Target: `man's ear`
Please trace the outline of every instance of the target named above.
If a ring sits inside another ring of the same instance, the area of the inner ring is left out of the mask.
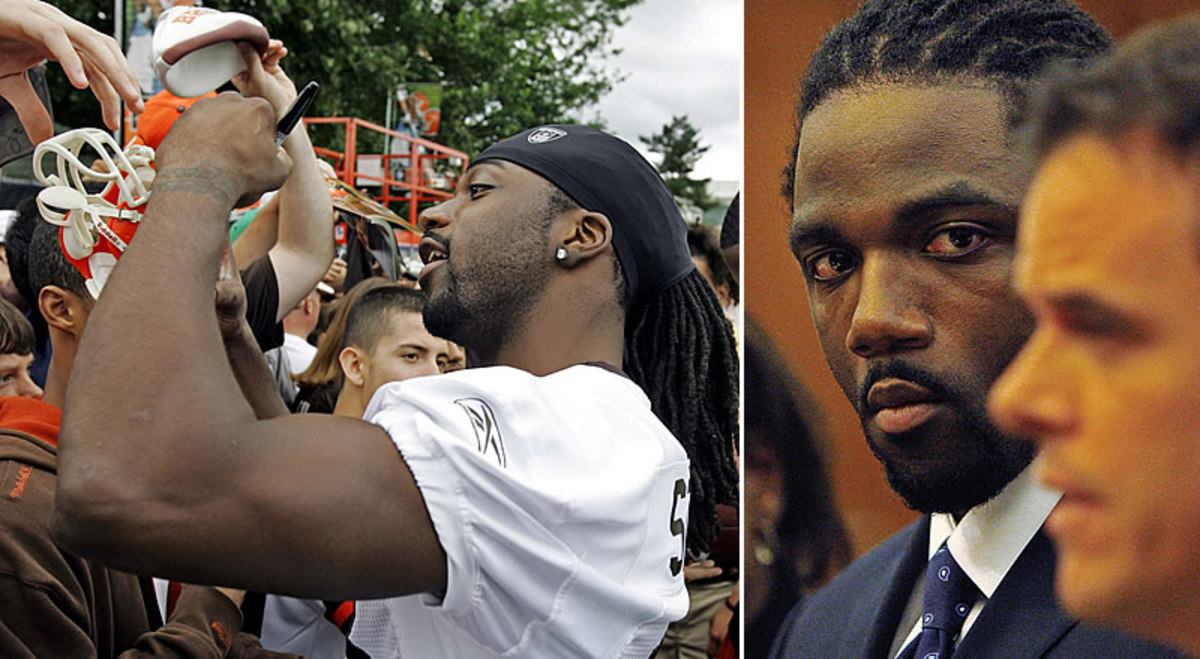
[[[565,267],[574,267],[606,251],[612,241],[612,224],[606,216],[600,213],[578,209],[577,212],[566,214],[570,221],[564,236],[553,245],[556,264]]]
[[[362,387],[366,381],[363,373],[364,361],[364,356],[359,349],[353,346],[348,346],[341,351],[338,356],[339,363],[346,381],[358,387]]]
[[[86,321],[87,310],[82,300],[75,294],[55,285],[47,285],[40,290],[38,296],[38,309],[48,326],[73,335],[77,338],[81,335]]]

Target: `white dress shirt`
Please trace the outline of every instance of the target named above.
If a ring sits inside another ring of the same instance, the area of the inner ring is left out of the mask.
[[[955,643],[955,648],[962,641],[1012,566],[1061,498],[1061,493],[1042,487],[1033,477],[1033,468],[1027,467],[993,499],[973,508],[957,524],[951,514],[937,512],[931,516],[928,552],[930,558],[945,541],[955,560],[979,589],[982,595],[973,606]],[[889,655],[894,657],[920,633],[923,593],[925,576],[923,571],[906,606]]]

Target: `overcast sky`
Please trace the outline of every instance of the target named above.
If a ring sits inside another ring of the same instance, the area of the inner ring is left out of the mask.
[[[742,169],[741,123],[739,115],[743,23],[741,0],[646,0],[629,11],[629,20],[615,32],[614,45],[624,51],[611,62],[628,77],[598,104],[598,110],[611,130],[637,147],[653,162],[654,157],[646,152],[638,136],[658,132],[673,116],[686,114],[700,132],[701,142],[712,146],[697,166],[693,176],[718,180],[740,180]]]

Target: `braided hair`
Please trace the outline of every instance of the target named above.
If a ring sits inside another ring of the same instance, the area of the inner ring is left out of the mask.
[[[691,461],[690,507],[687,546],[693,553],[705,551],[720,529],[715,505],[737,502],[737,473],[733,451],[738,434],[739,361],[733,332],[708,282],[694,269],[676,284],[626,310],[624,371],[648,394],[654,412],[685,449]]]
[[[1008,107],[1010,124],[1020,121],[1029,84],[1052,62],[1090,58],[1108,50],[1112,41],[1100,25],[1069,0],[867,0],[855,15],[830,30],[815,53],[801,86],[789,163],[784,171],[783,193],[790,202],[794,197],[794,177],[802,123],[815,107],[834,92],[865,84],[904,81],[977,80],[996,84]]]

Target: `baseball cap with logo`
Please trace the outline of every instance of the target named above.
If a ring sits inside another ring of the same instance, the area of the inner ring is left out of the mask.
[[[178,97],[195,97],[212,91],[245,69],[245,64],[235,42],[244,41],[250,43],[262,53],[266,50],[269,40],[267,29],[257,19],[238,12],[221,12],[213,9],[179,6],[164,12],[159,18],[152,38],[156,73],[165,88]]]

